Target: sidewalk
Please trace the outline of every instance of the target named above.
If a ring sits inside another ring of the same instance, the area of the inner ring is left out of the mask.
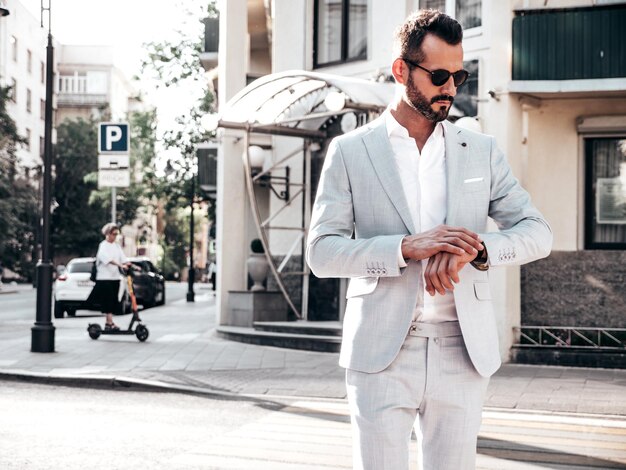
[[[151,335],[145,343],[141,343],[133,336],[102,336],[96,341],[89,339],[86,329],[89,322],[104,323],[99,315],[54,320],[56,353],[30,353],[30,330],[33,318],[8,319],[0,314],[0,379],[17,378],[44,381],[68,381],[75,384],[88,384],[159,387],[174,390],[232,395],[272,395],[335,399],[345,399],[344,372],[337,364],[337,354],[290,350],[232,342],[216,337],[213,330],[216,322],[215,301],[211,293],[200,290],[194,304],[181,300],[141,312],[141,316]],[[486,408],[626,416],[626,370],[591,369],[505,364],[492,379],[488,391]],[[130,320],[129,316],[115,318],[118,324],[125,327]],[[91,312],[78,312],[84,316]]]

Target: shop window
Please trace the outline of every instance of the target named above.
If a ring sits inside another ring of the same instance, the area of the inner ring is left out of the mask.
[[[626,249],[626,135],[622,137],[602,138],[585,138],[585,249]]]
[[[367,56],[367,6],[368,0],[315,0],[314,29],[315,43],[314,52],[314,66],[317,67],[342,63],[357,60],[365,60]]]
[[[482,26],[482,0],[420,0],[420,8],[436,9],[454,17],[460,23],[464,30]]]

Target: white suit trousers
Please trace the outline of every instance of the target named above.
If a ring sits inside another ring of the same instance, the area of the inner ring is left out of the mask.
[[[416,433],[421,436],[421,448],[419,453],[422,470],[471,470],[475,468],[477,437],[481,421],[482,407],[489,379],[479,375],[470,361],[462,336],[437,336],[437,324],[427,325],[427,334],[423,336],[407,336],[399,354],[388,368],[380,372],[370,374],[348,369],[346,373],[347,393],[350,407],[353,435],[353,454],[354,470],[409,470],[409,447],[412,428],[417,423]]]

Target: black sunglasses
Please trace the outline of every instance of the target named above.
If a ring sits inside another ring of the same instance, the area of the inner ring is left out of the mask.
[[[402,60],[411,66],[416,67],[430,73],[432,84],[436,86],[443,86],[449,79],[452,75],[455,87],[459,87],[465,83],[470,74],[467,70],[462,69],[453,73],[443,69],[439,69],[432,71],[423,67],[417,63],[403,57]]]

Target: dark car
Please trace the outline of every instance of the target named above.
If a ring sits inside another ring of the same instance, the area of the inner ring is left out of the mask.
[[[133,272],[133,288],[138,304],[140,304],[145,308],[165,304],[165,281],[163,276],[149,259],[141,257],[133,257],[128,259],[133,265],[140,269]]]

